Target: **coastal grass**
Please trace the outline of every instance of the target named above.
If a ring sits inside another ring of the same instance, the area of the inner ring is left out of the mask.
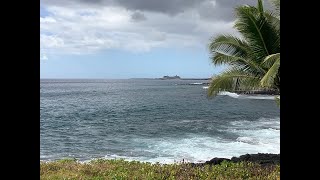
[[[249,162],[240,162],[236,163],[223,161],[220,165],[215,165],[213,166],[207,165],[200,167],[194,167],[186,163],[164,164],[160,164],[158,163],[154,164],[136,161],[126,161],[122,159],[118,160],[109,160],[101,159],[93,160],[87,163],[80,163],[73,159],[65,159],[61,160],[48,162],[40,162],[40,179],[45,180],[75,179],[84,180],[101,180],[105,179],[124,180],[128,179],[133,180],[144,179],[149,180],[153,179],[158,180],[167,179],[171,180],[176,179],[182,180],[183,179],[236,179],[280,179],[280,165],[275,165],[263,167],[261,165]]]

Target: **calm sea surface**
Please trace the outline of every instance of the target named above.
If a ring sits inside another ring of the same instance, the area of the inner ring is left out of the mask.
[[[224,157],[228,158],[248,153],[280,153],[280,110],[271,96],[253,96],[241,95],[225,92],[213,99],[207,99],[205,85],[199,84],[207,81],[191,80],[157,80],[132,79],[128,80],[40,80],[40,160],[52,160],[70,157],[82,160],[89,160],[93,158],[123,158],[129,160],[137,160],[150,162],[171,163],[184,160],[194,162],[205,161],[215,157]]]

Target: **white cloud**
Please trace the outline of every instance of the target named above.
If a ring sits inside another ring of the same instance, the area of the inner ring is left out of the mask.
[[[42,60],[48,60],[48,58],[44,53],[41,58],[40,56],[41,61]]]
[[[63,47],[64,45],[64,40],[62,38],[58,37],[55,35],[47,35],[41,34],[40,37],[40,44],[41,44],[43,48],[48,48]]]
[[[43,61],[41,62],[48,60],[48,58],[46,54],[44,53],[40,53],[40,62]]]
[[[165,47],[170,48],[174,47],[178,48],[189,47],[205,47],[211,36],[229,32],[231,33],[235,32],[232,28],[233,22],[213,21],[202,19],[199,12],[191,9],[175,16],[154,12],[142,12],[146,18],[141,21],[132,21],[132,15],[136,11],[131,11],[121,7],[113,7],[109,6],[97,7],[85,7],[80,6],[76,8],[54,6],[50,6],[45,8],[51,14],[45,17],[40,17],[40,47],[48,54],[74,54],[93,53],[101,50],[118,49],[134,52],[142,52],[149,51],[153,48]]]
[[[56,21],[54,18],[50,17],[40,17],[40,23],[55,23]]]

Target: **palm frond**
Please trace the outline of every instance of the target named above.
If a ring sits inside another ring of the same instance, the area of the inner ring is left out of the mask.
[[[278,53],[266,57],[263,63],[268,65],[269,67],[272,63],[272,65],[264,76],[261,80],[261,86],[266,87],[272,87],[274,85],[274,81],[278,74],[280,66],[280,53]]]
[[[224,91],[233,91],[239,89],[247,89],[245,90],[251,89],[254,87],[258,86],[260,79],[251,74],[235,68],[231,68],[233,69],[228,70],[217,76],[213,78],[208,89],[208,96],[215,97],[219,92]]]
[[[241,6],[237,8],[236,7],[236,11],[238,18],[235,24],[235,28],[241,33],[250,46],[253,52],[257,58],[256,61],[261,62],[264,58],[264,57],[269,55],[281,51],[277,43],[274,43],[279,41],[277,29],[275,27],[268,19],[265,15],[260,13],[255,7],[249,6]]]
[[[239,38],[228,35],[222,35],[211,39],[209,46],[212,62],[215,65],[227,64],[230,69],[213,78],[208,89],[208,96],[214,97],[221,91],[249,90],[260,89],[263,87],[272,88],[276,88],[280,91],[280,17],[277,17],[277,11],[264,10],[263,4],[262,0],[258,0],[257,7],[245,5],[236,8],[237,19],[234,26],[242,36]],[[275,6],[280,8],[280,4]]]
[[[276,34],[277,35],[274,40],[273,44],[271,44],[271,52],[276,53],[276,52],[280,52],[280,19],[276,16],[275,15],[273,12],[267,11],[266,10],[265,14],[264,14],[267,19],[272,27],[272,28]]]
[[[210,44],[209,45],[209,50],[212,55],[211,57],[213,65],[217,65],[226,64],[233,66],[240,66],[244,67],[244,71],[246,69],[256,71],[257,74],[267,72],[262,68],[260,68],[259,63],[255,63],[257,62],[250,60],[255,58],[248,44],[243,40],[239,38],[232,36],[225,35],[221,35],[211,40]]]
[[[275,9],[276,15],[280,20],[280,0],[270,0],[274,7]]]
[[[209,51],[212,55],[212,61],[214,65],[219,65],[224,64],[229,62],[229,58],[215,58],[216,54],[223,54],[223,55],[232,57],[230,60],[234,61],[234,58],[244,58],[250,54],[250,49],[248,44],[244,41],[236,37],[229,35],[221,35],[215,38],[212,38],[209,44]]]
[[[249,58],[245,58],[233,56],[226,54],[216,52],[212,58],[212,62],[216,65],[218,64],[213,62],[219,62],[219,66],[221,64],[226,64],[232,67],[239,67],[237,68],[244,70],[242,71],[247,71],[257,75],[259,74],[263,74],[267,71],[261,67],[259,64]]]
[[[264,9],[262,0],[258,0],[258,3],[257,8],[259,11],[259,13],[264,13]]]
[[[269,68],[274,64],[277,59],[280,59],[280,53],[274,53],[276,54],[272,54],[266,57],[265,58],[263,62],[261,63],[268,68]]]
[[[274,12],[267,10],[264,15],[265,15],[265,16],[271,24],[279,36],[280,36],[280,19],[276,16]]]

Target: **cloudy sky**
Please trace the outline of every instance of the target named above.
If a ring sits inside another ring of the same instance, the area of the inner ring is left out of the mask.
[[[210,62],[207,46],[210,38],[222,34],[230,34],[239,35],[232,27],[235,19],[233,8],[239,5],[246,4],[255,5],[257,0],[125,0],[42,0],[40,6],[40,78],[131,78],[146,77],[153,78],[165,75],[179,75],[183,77],[209,77],[220,72],[224,67],[214,67]],[[267,0],[264,4],[269,7]]]

